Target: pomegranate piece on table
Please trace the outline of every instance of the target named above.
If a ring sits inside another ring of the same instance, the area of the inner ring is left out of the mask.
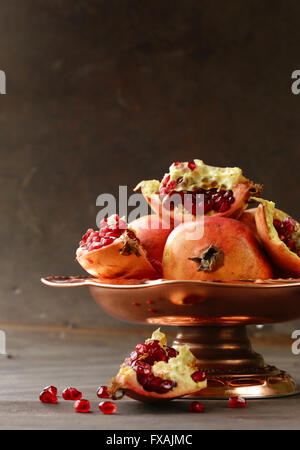
[[[96,277],[106,279],[152,279],[159,278],[160,274],[151,263],[133,230],[128,227],[127,223],[116,215],[102,220],[100,229],[95,231],[91,229],[88,230],[82,239],[76,253],[76,258],[79,263],[87,272]]]
[[[111,396],[108,390],[108,387],[106,386],[100,386],[97,390],[97,396],[100,398],[110,398]]]
[[[291,276],[300,277],[300,224],[286,213],[275,208],[275,203],[262,199],[256,199],[260,204],[256,211],[255,218],[258,235],[265,249],[269,255],[272,261],[282,272],[282,276]]]
[[[153,332],[152,337],[143,343],[137,344],[136,348],[124,362],[121,367],[117,375],[112,381],[109,390],[113,397],[118,390],[122,390],[130,396],[139,400],[146,401],[159,398],[170,399],[194,393],[206,387],[206,377],[203,371],[197,368],[197,361],[186,345],[179,348],[179,352],[173,348],[168,346],[165,336],[159,329]]]
[[[49,386],[45,388],[44,389],[41,393],[40,392],[39,398],[42,403],[47,403],[54,404],[58,403],[57,394],[57,388],[53,386]]]
[[[197,401],[191,402],[189,407],[191,412],[200,413],[204,412],[205,410],[205,408],[203,404]]]
[[[62,393],[62,396],[64,400],[71,400],[75,401],[76,400],[80,400],[82,397],[82,393],[75,388],[71,387],[67,387]]]
[[[200,201],[198,194],[202,194],[204,198],[203,208],[204,214],[210,216],[214,215],[238,218],[247,206],[247,202],[251,195],[259,195],[262,189],[262,185],[256,185],[250,180],[244,177],[240,168],[222,168],[210,166],[205,164],[200,160],[195,160],[192,162],[175,162],[170,166],[169,173],[165,174],[161,182],[157,180],[153,180],[143,181],[136,186],[135,191],[141,191],[153,210],[162,217],[165,222],[169,222],[177,224],[183,222],[183,215],[185,221],[194,219],[196,215],[199,215],[198,208]],[[187,198],[186,194],[190,194]]]
[[[99,404],[99,410],[104,414],[113,414],[117,411],[117,407],[115,403],[110,401],[105,401],[100,403]]]
[[[231,408],[242,408],[246,407],[246,401],[243,397],[239,397],[240,396],[236,397],[231,397],[228,402],[228,407]]]
[[[79,399],[81,400],[77,400],[74,404],[74,408],[76,412],[81,413],[87,413],[91,409],[89,401],[86,399]]]
[[[243,223],[235,219],[220,217],[205,217],[204,222],[204,232],[202,237],[196,240],[190,238],[195,232],[198,222],[187,222],[176,227],[169,236],[165,248],[163,258],[163,277],[167,279],[188,280],[211,280],[215,281],[268,279],[273,277],[272,267],[260,247],[250,229]]]

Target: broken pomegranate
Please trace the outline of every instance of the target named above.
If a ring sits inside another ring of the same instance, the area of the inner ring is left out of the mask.
[[[116,215],[102,220],[100,229],[96,231],[89,229],[82,239],[76,253],[76,259],[83,268],[92,275],[99,278],[108,279],[124,278],[127,279],[155,279],[160,275],[148,259],[146,252],[140,244],[139,240],[133,231],[129,229],[127,223]]]
[[[189,407],[191,412],[201,413],[204,412],[205,408],[203,404],[197,401],[193,401],[195,402],[190,403],[190,405]]]
[[[152,261],[161,263],[165,244],[167,239],[169,235],[172,230],[172,227],[166,227],[162,222],[158,215],[151,214],[153,215],[144,216],[134,221],[129,224],[130,228],[135,231],[135,233],[140,242],[143,247],[147,252],[148,258]]]
[[[105,401],[100,403],[99,402],[99,407],[100,411],[104,414],[113,414],[116,412],[117,408],[116,404],[113,402],[109,401]]]
[[[68,387],[62,392],[62,396],[64,400],[71,400],[75,401],[76,400],[80,400],[82,397],[82,393],[77,390],[77,389],[72,387]]]
[[[100,386],[97,390],[97,396],[100,398],[110,398],[110,394],[108,390],[108,387],[106,386]]]
[[[272,278],[273,274],[271,266],[259,247],[258,243],[249,228],[239,221],[232,218],[212,217],[204,219],[204,229],[203,236],[195,240],[195,232],[198,222],[188,222],[180,225],[173,230],[168,239],[165,248],[163,258],[163,275],[165,279],[186,280],[211,280],[215,281],[236,280],[251,280]]]
[[[154,331],[151,338],[142,343],[138,344],[135,349],[123,363],[116,377],[113,379],[109,391],[113,397],[118,390],[125,391],[127,395],[142,401],[148,401],[159,398],[170,399],[194,393],[206,387],[206,378],[205,373],[197,368],[197,361],[186,345],[179,348],[179,352],[174,348],[167,346],[166,336],[158,330]]]
[[[275,208],[275,204],[273,202],[261,199],[254,199],[260,202],[255,215],[256,227],[261,241],[272,261],[281,271],[281,276],[291,276],[300,277],[300,224],[286,213]]]
[[[239,397],[231,397],[228,402],[228,407],[231,408],[242,408],[246,407],[246,401],[243,397],[237,396]]]
[[[209,166],[205,164],[200,160],[194,160],[194,162],[176,162],[171,165],[169,171],[163,178],[161,182],[155,180],[143,181],[136,186],[135,191],[141,191],[153,210],[162,217],[162,221],[173,223],[176,225],[184,221],[193,220],[201,214],[200,204],[202,206],[204,215],[224,216],[238,218],[243,212],[247,205],[248,200],[255,192],[258,196],[262,188],[261,185],[256,185],[251,181],[244,177],[240,168],[222,168]],[[201,198],[198,194],[202,194]]]
[[[80,400],[75,401],[74,406],[75,411],[79,413],[85,413],[89,412],[90,408],[90,403],[88,400],[84,399],[80,399]]]

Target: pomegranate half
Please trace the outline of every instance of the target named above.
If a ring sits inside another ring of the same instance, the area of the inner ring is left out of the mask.
[[[136,186],[135,191],[141,191],[153,210],[162,217],[164,222],[177,224],[195,219],[199,213],[198,207],[201,201],[197,194],[203,194],[204,198],[203,207],[204,214],[207,216],[222,216],[238,218],[247,206],[247,202],[251,195],[259,195],[262,189],[262,185],[256,185],[251,181],[243,176],[241,169],[236,167],[232,168],[222,168],[210,166],[205,164],[200,160],[194,160],[194,162],[176,162],[171,165],[169,171],[163,178],[161,182],[154,180],[142,181]]]
[[[284,212],[275,208],[275,203],[262,199],[254,199],[260,202],[255,215],[256,226],[260,239],[263,244],[273,263],[283,271],[282,276],[300,276],[300,224],[290,216]]]
[[[180,225],[173,230],[166,243],[163,258],[163,277],[167,279],[186,280],[210,280],[214,281],[271,279],[273,275],[271,266],[263,253],[250,229],[240,221],[234,219],[221,217],[204,218],[204,228],[203,236],[197,239],[195,237],[196,222],[188,222]]]
[[[166,336],[159,329],[154,331],[151,338],[142,343],[138,344],[134,350],[121,366],[117,376],[111,380],[111,385],[109,389],[110,394],[113,396],[120,390],[132,397],[144,401],[149,401],[160,398],[166,399],[170,399],[183,396],[194,393],[206,387],[207,383],[205,373],[197,368],[197,361],[186,345],[179,348],[179,351],[167,346]]]
[[[103,279],[157,279],[160,275],[151,263],[147,257],[147,253],[140,244],[139,240],[133,231],[129,229],[127,223],[116,215],[114,215],[101,221],[101,228],[97,231],[89,229],[82,239],[76,253],[76,258],[79,263],[87,272],[96,277]]]

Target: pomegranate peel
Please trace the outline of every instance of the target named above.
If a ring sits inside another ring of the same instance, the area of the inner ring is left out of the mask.
[[[204,231],[203,236],[195,240],[188,239],[196,231],[197,222],[187,222],[176,227],[169,236],[165,248],[163,258],[163,275],[165,279],[186,280],[210,280],[215,281],[268,279],[273,277],[272,267],[260,248],[250,229],[240,221],[231,218],[217,217],[205,217],[204,222]]]
[[[197,360],[186,345],[179,348],[178,352],[171,347],[167,347],[167,343],[166,336],[159,329],[154,331],[151,338],[144,341],[148,352],[142,353],[132,352],[130,357],[122,364],[116,377],[111,380],[111,385],[109,391],[113,397],[119,389],[134,398],[144,401],[150,401],[154,399],[170,399],[187,395],[198,391],[206,387],[207,382],[204,373],[197,368]],[[201,371],[201,377],[194,376]],[[193,381],[196,380],[200,379],[202,381]]]
[[[79,247],[76,252],[76,258],[79,263],[87,272],[96,277],[103,279],[155,279],[161,276],[148,259],[146,251],[144,250],[134,232],[128,228],[127,223],[115,215],[102,221],[99,231],[90,230],[84,235]]]
[[[256,211],[255,218],[257,230],[262,243],[274,264],[284,271],[285,275],[300,277],[300,224],[283,211],[275,208],[275,202],[262,199],[253,198],[260,203]]]
[[[146,251],[148,258],[152,261],[157,261],[161,264],[165,243],[173,227],[166,227],[163,223],[158,215],[153,214],[138,218],[129,224],[130,229],[134,231],[141,244]]]
[[[197,201],[196,194],[204,194],[204,214],[208,216],[224,216],[238,218],[243,212],[251,195],[259,195],[262,189],[262,185],[256,185],[250,180],[244,177],[240,168],[222,168],[210,166],[205,164],[200,160],[194,160],[194,162],[180,162],[174,163],[170,166],[169,173],[164,176],[161,182],[154,180],[142,181],[136,186],[135,191],[141,191],[144,196],[153,210],[161,217],[164,222],[170,221],[176,225],[181,222],[195,219]],[[183,205],[183,200],[180,201],[184,194],[191,194],[191,199]],[[173,194],[178,194],[175,205],[169,203]]]

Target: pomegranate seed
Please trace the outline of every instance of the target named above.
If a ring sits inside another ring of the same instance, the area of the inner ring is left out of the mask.
[[[110,398],[111,396],[108,390],[107,386],[103,386],[105,385],[101,386],[100,386],[97,391],[97,396],[100,398]]]
[[[140,344],[137,344],[136,348],[136,352],[140,354],[143,354],[147,353],[147,345],[142,343],[138,343]]]
[[[54,386],[48,386],[44,388],[43,391],[47,391],[51,393],[52,395],[57,396],[57,388]]]
[[[287,232],[292,233],[295,231],[296,225],[296,221],[294,219],[290,218],[285,218],[282,223],[282,224],[284,228]]]
[[[193,401],[195,402],[190,403],[189,408],[191,412],[200,413],[204,412],[205,410],[205,408],[203,404],[197,401]]]
[[[149,341],[148,341],[146,345],[147,347],[147,351],[149,351],[149,349],[159,348],[160,347],[159,342],[158,340],[151,340]]]
[[[156,391],[158,393],[163,394],[168,392],[176,386],[177,384],[172,381],[168,380],[163,380],[159,385]]]
[[[149,307],[148,312],[152,313],[156,313],[158,311],[154,310],[156,309],[150,308]]]
[[[274,227],[278,230],[279,229],[280,229],[282,224],[280,220],[276,219],[274,219],[273,222]]]
[[[229,399],[228,406],[230,408],[241,408],[246,407],[246,401],[243,397],[237,396],[239,397],[232,397]]]
[[[152,304],[155,303],[151,300],[146,300],[146,303],[148,304]]]
[[[296,250],[296,246],[294,241],[291,239],[287,239],[286,242],[285,242],[288,247],[291,251],[295,251]]]
[[[193,162],[189,162],[188,165],[189,169],[192,171],[196,168],[196,164]]]
[[[117,407],[115,403],[108,401],[104,402],[102,402],[99,404],[99,408],[102,413],[105,414],[113,414],[117,411]]]
[[[169,358],[172,358],[177,356],[178,354],[178,353],[174,348],[170,347],[166,347],[166,351]]]
[[[196,383],[204,381],[207,378],[205,372],[201,370],[194,372],[191,376],[191,377],[194,381]]]
[[[71,387],[67,387],[62,393],[62,396],[64,400],[71,400],[75,401],[76,400],[80,400],[82,397],[82,393],[75,388]]]
[[[79,413],[85,413],[89,412],[90,408],[90,403],[88,400],[84,399],[80,399],[80,400],[75,401],[74,406],[75,411]]]
[[[154,351],[152,355],[155,360],[158,361],[167,361],[167,356],[163,348],[159,347]]]
[[[138,360],[132,365],[132,369],[138,373],[138,374],[147,375],[151,374],[151,366],[147,363],[143,361],[139,360]]]
[[[146,391],[153,392],[153,391],[156,392],[159,388],[160,385],[163,380],[159,377],[154,377],[152,378],[143,385],[145,386],[143,386]]]
[[[135,306],[140,306],[140,303],[138,302],[132,302],[132,305]]]
[[[42,403],[47,403],[54,404],[58,403],[58,399],[57,399],[56,395],[52,394],[50,391],[46,390],[45,392],[45,390],[41,392],[39,398]]]

